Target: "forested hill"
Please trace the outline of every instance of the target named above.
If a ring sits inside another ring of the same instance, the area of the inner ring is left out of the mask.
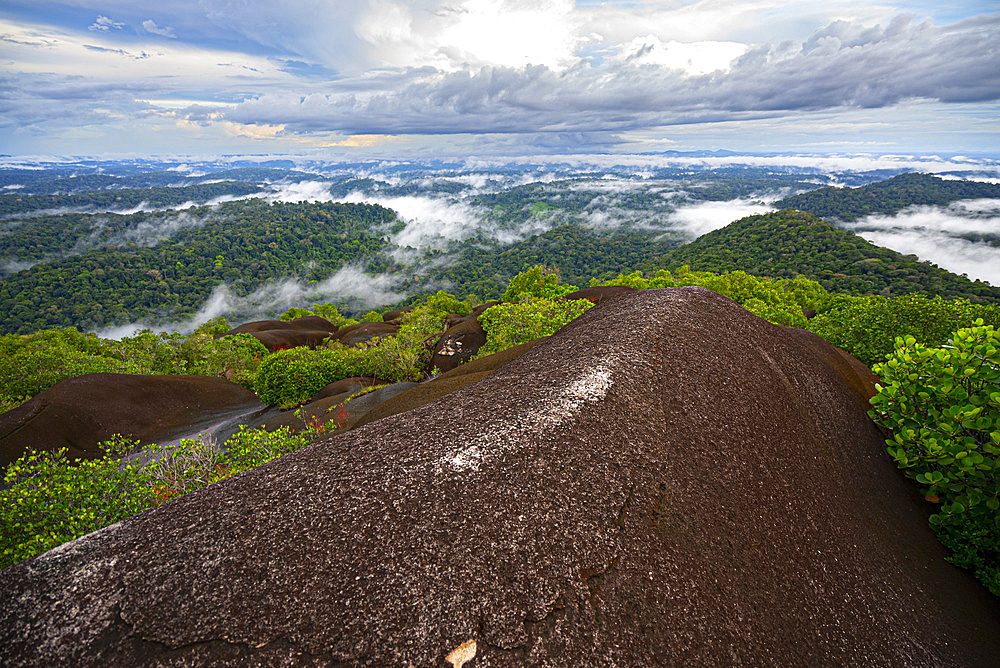
[[[237,294],[245,294],[266,281],[285,276],[306,282],[323,280],[348,262],[366,262],[375,271],[386,269],[370,265],[382,249],[395,213],[377,205],[325,203],[269,204],[258,199],[190,210],[191,216],[207,216],[204,226],[182,230],[169,240],[152,247],[100,248],[55,262],[38,264],[0,281],[0,307],[4,331],[24,333],[55,326],[75,326],[84,330],[158,317],[176,318],[192,314],[205,302],[216,286],[225,283]]]
[[[41,210],[58,209],[91,210],[127,210],[141,205],[153,208],[176,206],[189,202],[203,203],[209,200],[223,196],[244,196],[261,192],[261,187],[255,184],[225,181],[221,182],[174,187],[137,188],[129,189],[110,189],[94,191],[46,194],[0,194],[0,216],[8,216]]]
[[[891,215],[911,205],[946,205],[957,200],[977,198],[1000,198],[1000,184],[995,184],[961,180],[945,180],[931,175],[916,173],[907,173],[879,182],[855,188],[824,187],[808,192],[788,197],[776,203],[779,208],[792,208],[812,213],[827,220],[854,221],[870,214],[880,214]]]
[[[1000,289],[980,281],[973,281],[907,255],[872,244],[852,232],[841,230],[810,213],[787,209],[767,214],[747,217],[704,235],[693,242],[673,250],[668,254],[674,265],[689,264],[694,269],[719,273],[736,270],[778,278],[791,278],[799,274],[818,281],[828,290],[842,293],[896,295],[917,292],[989,302],[1000,302]]]

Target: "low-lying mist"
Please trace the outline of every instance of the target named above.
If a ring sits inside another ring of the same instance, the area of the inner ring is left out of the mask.
[[[719,229],[735,221],[747,216],[761,214],[774,211],[774,207],[761,202],[755,202],[744,199],[736,199],[727,201],[706,201],[680,206],[670,215],[669,220],[673,229],[680,229],[692,240],[715,229]]]
[[[948,206],[921,206],[908,208],[893,216],[873,215],[857,221],[847,227],[869,241],[906,254],[913,254],[924,260],[928,260],[949,271],[985,281],[995,286],[1000,286],[1000,247],[976,239],[991,237],[995,243],[1000,242],[1000,199],[975,199],[955,202]]]
[[[362,310],[394,304],[405,298],[407,294],[393,290],[402,277],[390,274],[368,275],[357,265],[346,265],[323,281],[309,284],[290,279],[268,282],[244,297],[236,294],[225,284],[217,286],[192,318],[181,321],[154,324],[140,322],[107,328],[96,332],[103,338],[120,339],[145,329],[157,332],[172,332],[189,333],[208,320],[222,316],[233,326],[249,321],[274,318],[292,306],[306,306],[322,302],[335,302],[356,310]]]

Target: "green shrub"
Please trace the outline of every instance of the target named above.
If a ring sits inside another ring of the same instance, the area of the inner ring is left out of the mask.
[[[708,272],[693,272],[682,266],[674,277],[668,270],[661,270],[651,277],[645,277],[639,272],[624,274],[605,282],[591,281],[591,286],[604,285],[622,285],[639,289],[671,288],[685,286],[700,286],[726,296],[755,314],[775,324],[794,327],[805,327],[807,322],[802,309],[818,310],[823,307],[830,296],[819,283],[800,276],[793,279],[775,279],[752,276],[742,271],[734,271],[719,275]]]
[[[189,361],[188,373],[225,378],[252,391],[257,370],[260,364],[269,354],[268,349],[257,339],[250,334],[244,333],[214,339],[207,335],[190,335],[181,347]]]
[[[140,445],[119,435],[103,445],[104,457],[94,460],[68,460],[65,449],[55,452],[30,451],[6,468],[0,495],[0,568],[4,568],[187,493],[248,470],[300,449],[341,426],[347,415],[342,411],[326,423],[311,419],[298,434],[286,426],[273,431],[242,429],[228,440],[223,452],[209,439],[183,439],[175,446]]]
[[[354,376],[373,376],[388,381],[418,380],[424,374],[420,366],[427,354],[422,345],[412,346],[392,336],[379,338],[351,347],[337,345],[313,350],[302,347],[279,351],[270,355],[261,362],[254,379],[253,388],[263,402],[290,409],[307,401],[326,385],[335,381]]]
[[[152,504],[153,497],[136,465],[119,461],[120,457],[134,451],[136,443],[117,437],[105,445],[108,455],[102,459],[72,462],[67,459],[65,449],[54,452],[29,452],[5,468],[3,488],[0,492],[0,567],[6,567],[137,513]]]
[[[319,303],[311,306],[310,309],[313,314],[324,318],[330,322],[336,327],[341,328],[355,324],[357,324],[357,320],[348,318],[340,313],[337,306],[332,303]]]
[[[305,447],[311,440],[309,433],[294,433],[289,426],[283,426],[273,431],[257,430],[247,430],[243,427],[227,441],[225,456],[221,463],[227,477],[239,472],[251,469]]]
[[[522,301],[532,297],[537,298],[552,299],[579,290],[575,285],[559,285],[559,276],[555,271],[551,271],[539,264],[530,269],[515,276],[510,282],[502,297],[502,301],[509,302]]]
[[[138,459],[142,468],[141,473],[145,484],[151,490],[157,504],[206,486],[221,479],[225,470],[223,452],[217,446],[214,440],[200,436],[196,438],[181,439],[179,443],[167,446],[153,444],[145,446],[140,452]]]
[[[201,334],[207,334],[214,337],[225,333],[231,329],[225,317],[220,316],[211,319],[203,323],[196,328],[192,334],[196,335]]]
[[[279,316],[279,320],[287,322],[302,317],[312,316],[316,314],[311,310],[299,307],[292,307]]]
[[[909,336],[927,345],[940,346],[959,328],[971,326],[977,318],[982,318],[986,324],[1000,325],[1000,312],[995,305],[971,304],[965,299],[948,300],[938,296],[932,298],[913,294],[896,297],[839,295],[831,299],[826,309],[809,322],[808,328],[832,344],[848,352],[869,366],[885,359],[893,350],[895,338]]]
[[[167,333],[156,334],[149,330],[141,330],[135,334],[117,341],[113,340],[103,341],[104,355],[120,361],[124,373],[156,375],[182,374],[187,372],[188,361],[180,351],[185,337],[176,333]]]
[[[90,373],[126,373],[126,365],[121,360],[108,356],[108,342],[103,341],[93,334],[82,333],[72,328],[45,330],[29,335],[5,335],[0,338],[0,392],[6,401],[34,396],[63,380]]]
[[[476,356],[481,357],[499,352],[520,344],[545,336],[551,335],[594,305],[587,299],[558,301],[527,296],[522,303],[504,303],[490,308],[480,315],[478,319],[487,335],[487,341]]]
[[[929,520],[944,544],[952,551],[951,562],[970,569],[996,594],[1000,595],[1000,418],[1000,332],[978,320],[973,327],[957,330],[947,345],[937,348],[918,343],[913,336],[897,339],[895,351],[886,362],[873,367],[881,379],[878,393],[872,398],[871,416],[876,422],[892,431],[892,438],[887,441],[889,454],[900,469],[922,486],[926,499],[939,507]]]
[[[17,397],[6,396],[0,393],[0,414],[1,414],[14,409],[27,401],[32,397],[23,396]]]
[[[254,379],[254,390],[263,402],[284,408],[288,408],[305,402],[326,385],[340,379],[354,376],[356,368],[354,350],[345,348],[313,349],[298,347],[273,353],[261,362]]]

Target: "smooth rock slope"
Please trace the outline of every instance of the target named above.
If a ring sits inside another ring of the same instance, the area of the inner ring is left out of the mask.
[[[73,665],[499,665],[988,665],[1000,655],[1000,610],[984,588],[944,561],[919,498],[883,453],[883,438],[865,415],[872,379],[867,369],[810,333],[773,326],[714,293],[695,288],[629,293],[607,300],[561,331],[476,382],[415,410],[384,418],[51,551],[0,574],[0,665]]]
[[[0,466],[5,466],[23,455],[27,449],[44,450],[67,449],[69,458],[98,458],[104,455],[99,445],[116,434],[133,437],[144,442],[162,442],[196,435],[201,431],[211,432],[216,425],[265,408],[255,394],[236,384],[222,378],[178,375],[159,376],[95,373],[64,380],[0,417]]]

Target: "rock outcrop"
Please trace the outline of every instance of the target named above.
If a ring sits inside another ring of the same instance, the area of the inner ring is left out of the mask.
[[[273,320],[255,321],[242,324],[221,335],[225,336],[243,333],[248,333],[255,337],[271,352],[300,346],[317,347],[329,340],[337,338],[338,328],[324,318],[317,316],[306,316],[288,321]]]
[[[562,296],[562,299],[567,300],[587,299],[597,304],[601,303],[605,300],[627,294],[635,293],[638,289],[626,286],[595,286],[580,289]]]
[[[734,665],[991,665],[1000,654],[1000,609],[983,587],[943,560],[943,550],[927,527],[924,504],[884,454],[883,437],[865,415],[873,378],[861,364],[807,332],[774,327],[713,292],[687,288],[622,295],[601,305],[483,378],[412,411],[385,417],[6,569],[0,578],[0,664],[7,665],[445,665]]]
[[[476,317],[471,316],[450,322],[448,327],[436,342],[432,349],[431,368],[437,367],[441,372],[447,372],[469,361],[479,350],[486,343],[487,337],[486,333]]]
[[[363,322],[345,327],[337,331],[333,337],[345,345],[356,345],[356,344],[369,341],[374,338],[395,335],[399,328],[397,324],[382,322]]]
[[[16,408],[0,415],[0,466],[5,466],[20,457],[27,449],[48,450],[67,448],[69,458],[94,458],[102,456],[99,445],[116,434],[131,436],[145,442],[161,442],[194,435],[233,418],[262,409],[263,405],[255,394],[227,380],[213,377],[176,375],[154,376],[100,373],[81,376],[62,381]]]
[[[415,382],[396,382],[366,393],[347,401],[354,393],[327,396],[315,399],[293,410],[282,410],[272,407],[255,415],[247,417],[243,422],[249,429],[263,429],[273,431],[281,427],[288,427],[294,431],[300,431],[310,422],[326,423],[331,420],[338,420],[342,429],[350,429],[379,405],[417,386]],[[341,420],[341,409],[343,409],[343,417]]]

